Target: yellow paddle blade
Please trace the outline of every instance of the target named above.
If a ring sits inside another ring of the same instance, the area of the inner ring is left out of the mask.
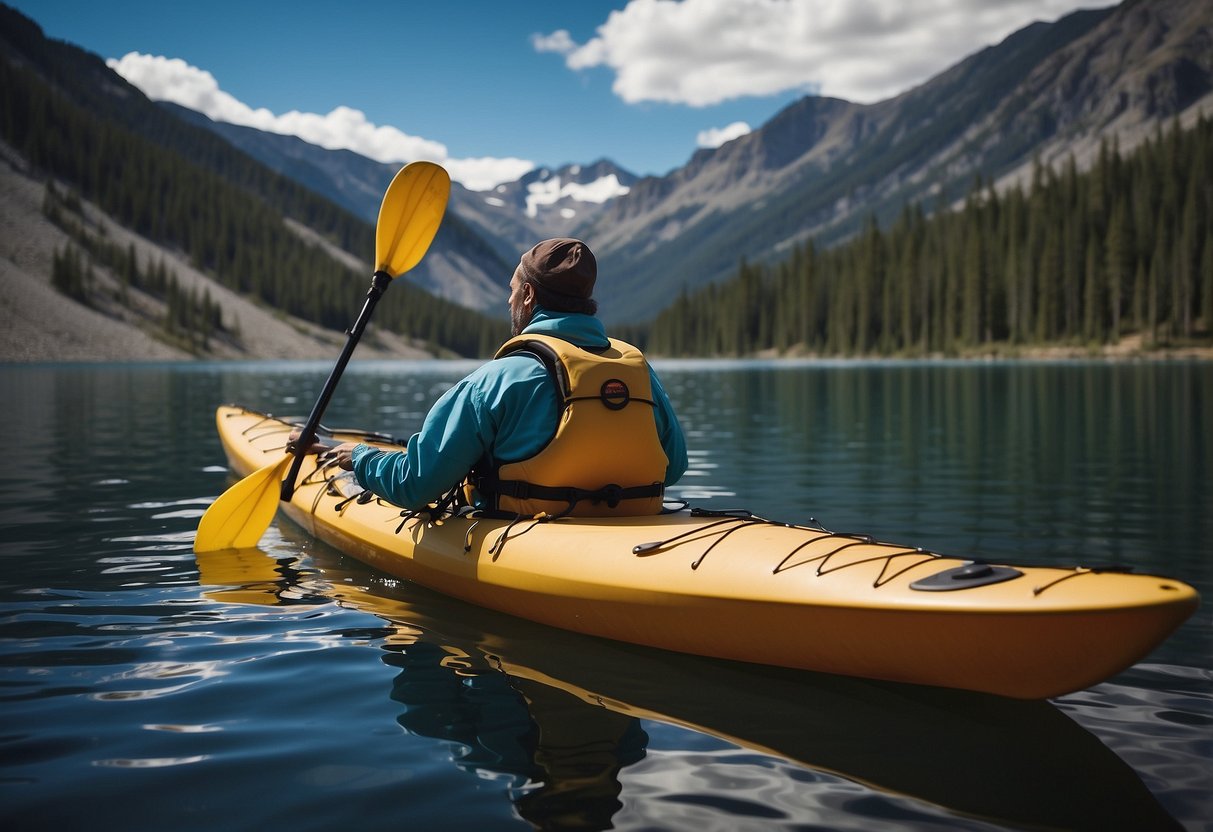
[[[209,552],[234,548],[246,548],[255,546],[271,522],[278,507],[282,478],[293,457],[288,455],[281,460],[266,466],[244,478],[226,491],[210,505],[202,517],[197,528],[194,546],[194,552]]]
[[[405,166],[395,176],[384,195],[379,214],[376,233],[376,271],[385,271],[394,278],[416,266],[428,249],[441,223],[449,195],[450,185],[449,174],[440,166],[431,162],[418,161]]]

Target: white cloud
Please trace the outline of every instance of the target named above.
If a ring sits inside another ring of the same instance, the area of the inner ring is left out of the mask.
[[[454,179],[472,190],[487,190],[500,183],[514,181],[535,167],[531,161],[514,158],[452,159],[443,143],[409,135],[394,127],[373,124],[362,111],[340,105],[325,115],[293,111],[278,115],[264,108],[254,109],[222,90],[212,74],[178,59],[131,52],[121,58],[106,61],[109,66],[153,100],[169,101],[199,112],[215,120],[297,137],[327,149],[348,149],[381,162],[404,162],[425,159],[442,163]]]
[[[697,136],[697,146],[703,148],[716,148],[732,140],[751,132],[751,126],[745,122],[738,121],[721,128],[712,128],[699,132]]]
[[[866,103],[897,95],[986,45],[991,45],[1034,20],[1052,20],[1074,9],[1080,0],[914,0],[710,0],[631,0],[623,10],[612,11],[591,41],[576,45],[565,30],[531,38],[537,49],[561,53],[572,70],[604,65],[615,71],[614,92],[627,103],[654,101],[705,106],[744,96],[764,96],[797,89]]]
[[[578,48],[578,44],[573,41],[570,34],[567,30],[562,29],[554,32],[549,35],[533,34],[531,40],[534,49],[538,52],[554,52],[559,54],[566,55]]]
[[[483,157],[484,158],[447,159],[441,161],[453,180],[457,181],[473,191],[489,191],[499,184],[516,181],[535,167],[532,161],[510,157],[503,158]]]

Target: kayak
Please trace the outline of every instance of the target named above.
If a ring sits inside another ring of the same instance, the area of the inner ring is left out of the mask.
[[[1179,580],[1111,567],[1074,566],[1067,568],[985,563],[806,524],[773,521],[745,511],[677,510],[655,516],[617,518],[501,519],[470,513],[439,517],[405,511],[362,490],[351,475],[313,455],[305,459],[294,494],[279,509],[315,537],[372,567],[473,604],[575,632],[690,654],[859,677],[984,692],[1021,699],[1052,698],[1097,684],[1142,659],[1191,615],[1200,601],[1195,589]],[[243,477],[283,458],[292,422],[240,407],[223,406],[216,413],[218,432],[232,473]],[[398,447],[390,437],[358,431],[329,431],[329,438]]]

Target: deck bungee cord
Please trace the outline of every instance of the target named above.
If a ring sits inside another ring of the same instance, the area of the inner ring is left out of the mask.
[[[736,532],[749,527],[766,525],[774,527],[821,533],[798,544],[773,568],[772,574],[778,574],[796,567],[819,562],[815,575],[821,577],[843,569],[875,562],[886,561],[873,584],[873,588],[878,588],[916,567],[945,557],[922,548],[881,542],[868,534],[830,531],[813,517],[808,521],[814,525],[802,525],[767,519],[744,509],[716,510],[692,508],[689,514],[694,517],[720,517],[725,518],[707,526],[689,530],[667,539],[639,544],[631,550],[638,556],[647,557],[691,539],[697,539],[719,526],[732,526],[718,532],[717,538],[691,565],[692,570],[698,569],[708,554],[728,537]],[[830,560],[845,550],[858,545],[893,548],[895,552],[862,559],[827,568]],[[829,539],[846,541],[833,550],[789,565],[789,561],[798,553],[816,543]],[[918,556],[917,561],[885,578],[892,560],[906,556]]]

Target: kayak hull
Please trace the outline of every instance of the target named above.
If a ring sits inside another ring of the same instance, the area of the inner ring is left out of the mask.
[[[385,502],[350,499],[360,491],[350,476],[308,457],[292,500],[279,507],[315,537],[386,573],[483,607],[582,633],[693,654],[878,679],[980,691],[1027,699],[1048,698],[1091,686],[1139,661],[1187,618],[1198,605],[1198,594],[1185,583],[1161,577],[1075,568],[1016,567],[1014,578],[944,591],[921,589],[913,584],[971,563],[865,538],[739,516],[682,512],[654,517],[509,521],[474,517],[411,518]],[[290,424],[242,408],[224,407],[216,413],[219,432],[232,472],[242,477],[282,457]]]

